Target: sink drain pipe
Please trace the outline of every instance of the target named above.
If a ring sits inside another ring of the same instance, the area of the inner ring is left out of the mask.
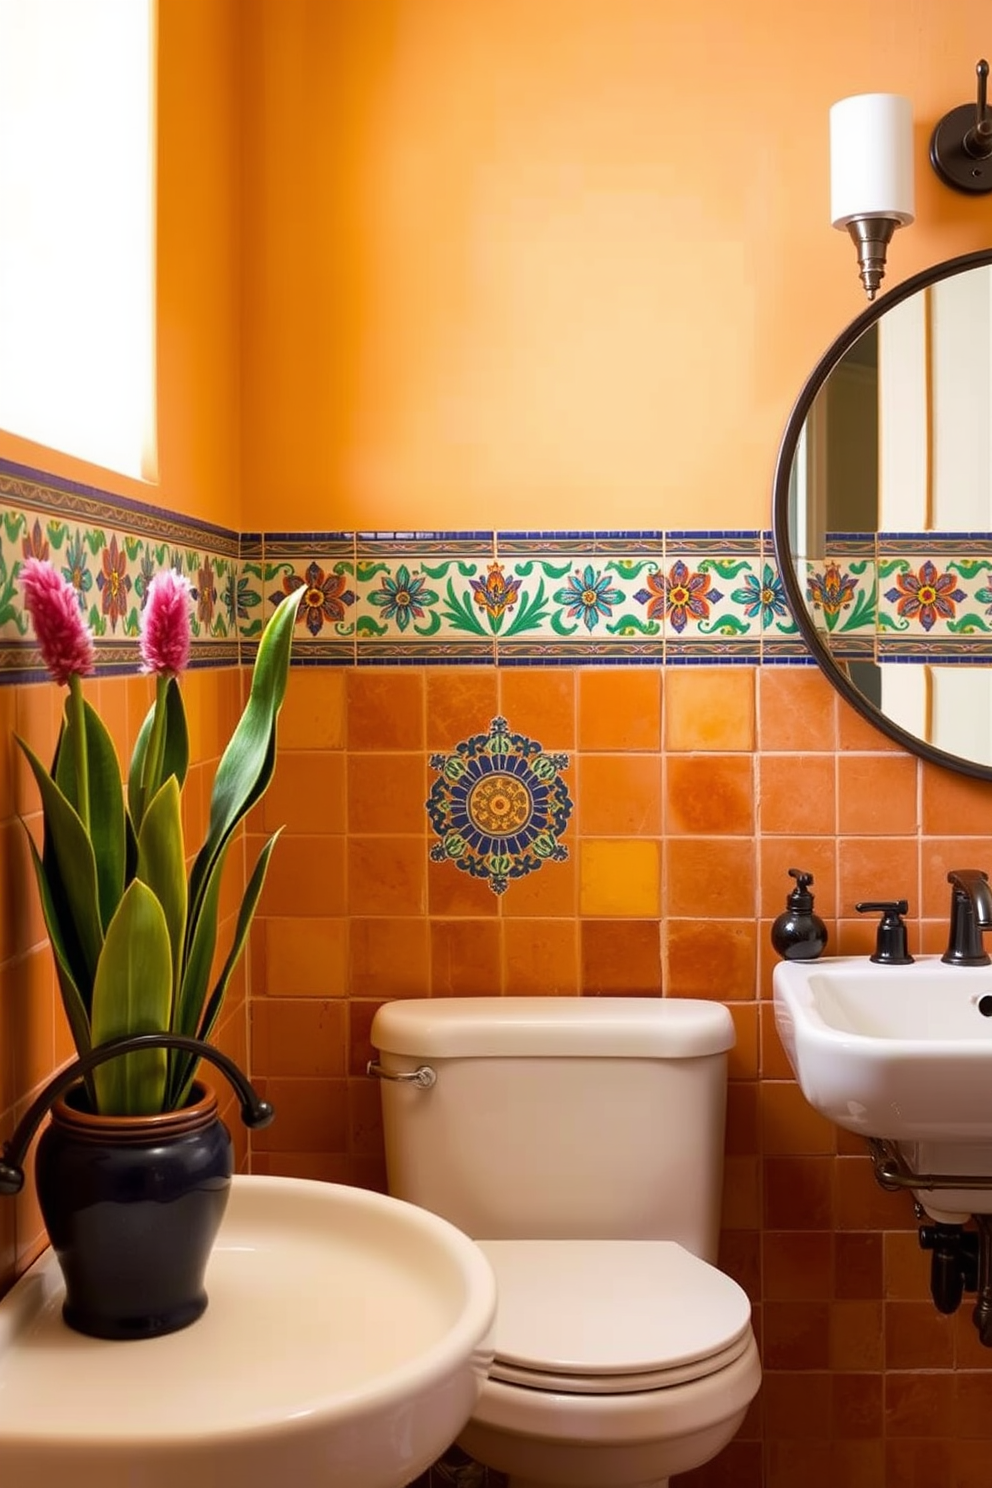
[[[945,1315],[956,1312],[965,1290],[978,1292],[972,1318],[982,1344],[992,1349],[992,1214],[973,1214],[978,1232],[966,1230],[963,1225],[938,1222],[919,1225],[920,1248],[931,1251],[931,1293],[936,1309]],[[869,1137],[867,1141],[876,1180],[887,1191],[987,1190],[992,1189],[992,1175],[920,1174],[912,1171],[895,1142]],[[917,1205],[917,1217],[923,1214],[922,1206]]]

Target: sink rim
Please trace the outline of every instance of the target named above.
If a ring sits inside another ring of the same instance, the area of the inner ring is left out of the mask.
[[[905,983],[939,978],[937,995],[964,994],[974,1005],[982,995],[992,995],[992,967],[951,967],[937,954],[916,957],[911,965],[894,967],[872,963],[868,957],[836,957],[804,962],[779,962],[773,970],[773,997],[777,1016],[781,1009],[793,1017],[801,1011],[805,1027],[827,1042],[860,1045],[893,1055],[903,1052],[916,1054],[960,1052],[992,1057],[992,1021],[975,1022],[976,1034],[986,1034],[985,1038],[948,1035],[939,1031],[890,1033],[831,1022],[817,1001],[816,990],[809,981],[819,976],[828,982],[832,976],[846,979],[848,973],[878,984],[865,992],[866,997],[887,993],[905,999]]]
[[[773,970],[774,1014],[778,1035],[804,1099],[826,1120],[857,1135],[917,1144],[963,1144],[970,1148],[992,1144],[992,1117],[987,1096],[992,1066],[992,1024],[974,1008],[980,996],[992,992],[992,967],[950,967],[934,954],[897,968],[872,963],[867,957],[839,957],[807,962],[780,962]],[[841,984],[854,978],[870,1014],[872,998],[878,995],[878,1006],[897,1014],[900,996],[916,1020],[916,1029],[907,1034],[840,1028],[827,1022],[817,1002],[817,978],[827,987],[832,976]],[[948,1008],[951,1019],[974,1018],[974,1033],[969,1036],[942,1034],[938,1025],[941,1007]],[[933,1170],[962,1171],[958,1160],[927,1160]],[[930,1026],[929,989],[933,988],[936,1027]]]
[[[404,1225],[438,1245],[441,1254],[460,1275],[463,1287],[457,1318],[424,1351],[349,1390],[321,1391],[318,1383],[293,1409],[254,1400],[239,1418],[214,1424],[195,1413],[165,1424],[129,1422],[109,1401],[108,1417],[76,1421],[60,1431],[58,1419],[5,1422],[0,1409],[0,1463],[4,1452],[33,1445],[54,1452],[98,1450],[102,1452],[188,1448],[208,1439],[212,1449],[232,1441],[242,1444],[278,1437],[288,1445],[296,1429],[309,1433],[345,1423],[350,1427],[376,1413],[429,1394],[460,1371],[485,1370],[496,1311],[495,1277],[487,1258],[473,1240],[441,1217],[391,1196],[345,1184],[263,1175],[237,1175],[232,1181],[231,1201],[224,1221],[243,1222],[237,1202],[270,1204],[282,1195],[296,1201],[345,1206],[391,1223],[401,1212]],[[49,1247],[0,1301],[0,1373],[6,1353],[18,1347],[30,1347],[30,1335],[61,1302],[62,1281],[56,1258]],[[152,1359],[150,1351],[163,1346],[175,1354],[187,1341],[194,1356],[200,1320],[189,1328],[156,1339],[121,1341],[95,1339],[64,1329],[76,1368],[92,1355],[94,1370],[107,1361]],[[224,1223],[214,1252],[224,1249]],[[113,1417],[113,1439],[108,1441],[108,1420]],[[211,1278],[208,1266],[207,1289],[210,1294]]]

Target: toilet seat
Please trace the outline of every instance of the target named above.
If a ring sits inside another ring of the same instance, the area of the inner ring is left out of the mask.
[[[751,1345],[750,1301],[736,1282],[673,1241],[557,1240],[484,1240],[479,1242],[496,1273],[498,1298],[494,1361],[489,1378],[535,1390],[577,1395],[615,1395],[667,1389],[712,1374],[737,1360]]]

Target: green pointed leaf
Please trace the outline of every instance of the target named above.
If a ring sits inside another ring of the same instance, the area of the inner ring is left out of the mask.
[[[195,861],[191,875],[191,919],[194,927],[214,862],[239,821],[267,787],[274,767],[276,720],[285,692],[294,630],[300,599],[295,591],[282,599],[262,635],[255,662],[249,699],[219,765],[213,787],[207,837]]]
[[[243,898],[230,951],[208,1001],[193,1029],[194,1035],[204,1041],[209,1039],[217,1020],[230,979],[242,954],[252,922],[257,902],[263,888],[272,851],[282,829],[278,829],[264,845],[257,860]],[[170,1105],[177,1108],[184,1103],[195,1075],[199,1059],[180,1051],[173,1051],[173,1067],[170,1073],[170,1091],[176,1091],[175,1098],[170,1098]]]
[[[130,1034],[168,1031],[172,997],[172,970],[168,928],[163,910],[151,889],[136,878],[127,888],[109,925],[94,984],[91,1026],[94,1046]],[[165,1050],[145,1050],[108,1061],[93,1072],[98,1109],[101,1114],[136,1115],[157,1113],[163,1109],[167,1061]]]
[[[103,941],[103,933],[98,900],[97,871],[92,844],[78,815],[29,746],[18,737],[17,742],[28,761],[41,795],[45,826],[45,866],[50,882],[53,876],[49,866],[49,853],[57,870],[61,894],[78,940],[82,962],[78,980],[80,985],[92,986]]]
[[[85,1054],[90,1046],[90,1026],[86,1003],[76,982],[72,961],[63,932],[63,921],[57,910],[42,860],[33,839],[25,826],[29,843],[42,910],[53,951],[62,999],[77,1053]]]
[[[201,1020],[216,943],[221,882],[229,844],[225,843],[215,860],[205,887],[195,919],[191,916],[187,926],[186,951],[178,998],[173,1010],[172,1031],[194,1037]]]
[[[142,787],[142,776],[156,709],[153,703],[142,723],[133,751],[128,774],[128,804],[136,831],[140,829],[146,804],[154,795],[161,784],[170,774],[175,775],[181,790],[185,781],[189,762],[189,742],[187,720],[181,691],[177,678],[171,677],[165,695],[165,738],[161,778]]]
[[[92,844],[96,867],[102,928],[106,928],[120,899],[125,883],[126,853],[125,814],[120,765],[112,739],[101,719],[88,702],[84,702],[88,788],[89,837]],[[72,741],[73,731],[76,726],[72,708],[67,701],[65,722],[61,736],[55,767],[55,781],[62,793],[79,815],[79,786],[76,776],[76,756]]]
[[[169,775],[147,809],[138,839],[138,856],[137,877],[150,887],[161,905],[168,926],[173,972],[173,997],[178,988],[187,915],[187,892],[180,787],[175,775]]]

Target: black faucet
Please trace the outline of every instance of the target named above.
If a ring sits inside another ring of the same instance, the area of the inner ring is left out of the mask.
[[[948,947],[941,959],[948,964],[962,966],[982,966],[992,964],[992,957],[984,948],[982,932],[992,928],[992,890],[989,886],[988,874],[980,870],[950,870],[947,881],[952,885]]]

